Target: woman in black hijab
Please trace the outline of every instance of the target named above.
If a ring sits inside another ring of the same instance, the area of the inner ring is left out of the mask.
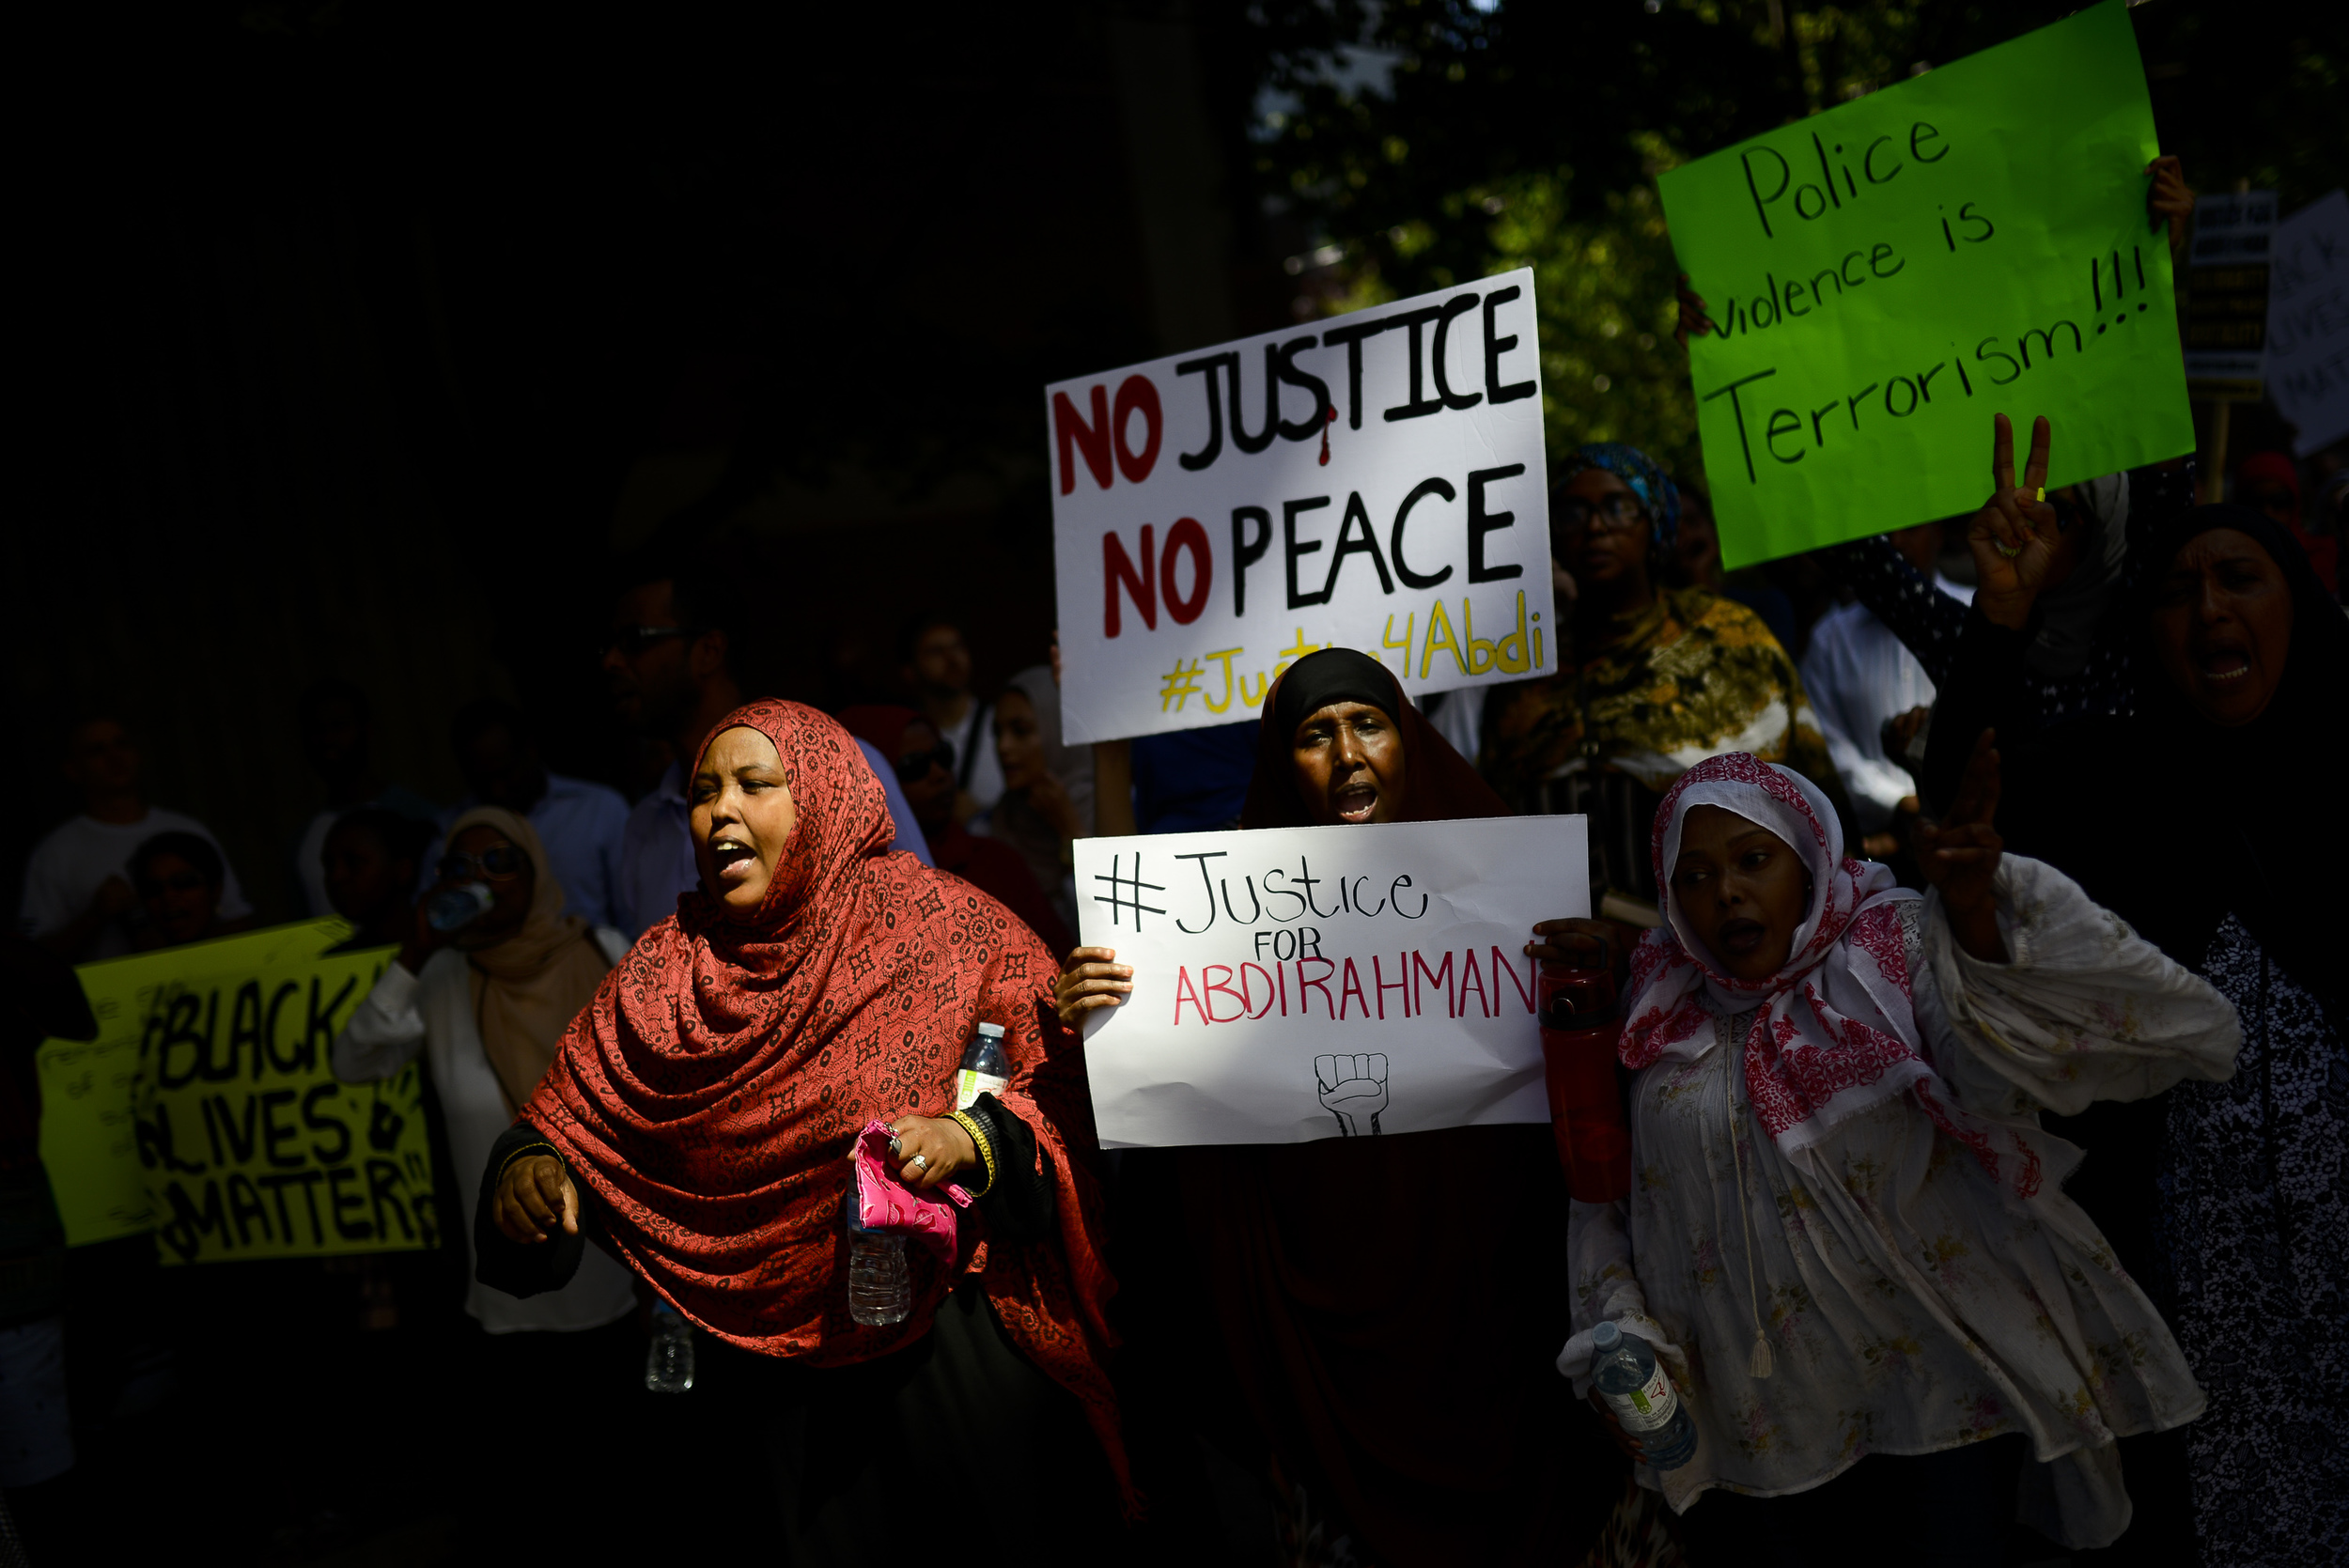
[[[2349,1247],[2349,1034],[2342,969],[2349,907],[2326,866],[2337,835],[2310,804],[2341,798],[2349,686],[2349,626],[2287,531],[2250,507],[2208,505],[2167,520],[2144,552],[2144,575],[2130,585],[2132,712],[2032,734],[2022,700],[2038,567],[2054,546],[2054,514],[2007,470],[1971,536],[1983,583],[1935,714],[1927,797],[1945,800],[1975,736],[1994,727],[2005,760],[2000,818],[2011,850],[2046,859],[2235,1002],[2246,1036],[2234,1079],[2050,1124],[2090,1153],[2071,1189],[2169,1312],[2211,1406],[2185,1434],[2194,1522],[2206,1564],[2296,1564],[2349,1560],[2349,1460],[2333,1434],[2349,1415],[2349,1312],[2340,1277]],[[2046,440],[2043,421],[2031,461],[2044,475]]]
[[[1268,1460],[1280,1493],[1288,1560],[1334,1560],[1344,1540],[1361,1560],[1400,1568],[1469,1562],[1579,1561],[1626,1491],[1626,1467],[1555,1371],[1556,1346],[1570,1330],[1565,1241],[1567,1198],[1549,1131],[1539,1124],[1174,1151],[1190,1267],[1215,1321],[1244,1414],[1223,1441]],[[1243,829],[1477,818],[1510,815],[1504,803],[1406,698],[1385,667],[1357,651],[1330,648],[1299,660],[1268,694]],[[1130,974],[1107,949],[1078,948],[1056,987],[1065,1021],[1131,991]],[[1562,922],[1542,922],[1529,954],[1561,963]],[[1626,1527],[1646,1522],[1638,1498]]]

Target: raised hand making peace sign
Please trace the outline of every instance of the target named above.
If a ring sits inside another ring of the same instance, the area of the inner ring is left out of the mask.
[[[2071,527],[2045,486],[2051,447],[2051,426],[2044,415],[2034,420],[2031,444],[2019,485],[2015,473],[2013,426],[2004,414],[1994,415],[1993,492],[1969,527],[1968,541],[1978,571],[1976,602],[1994,624],[2021,630],[2039,594],[2059,585],[2076,564],[2080,535]],[[2061,497],[2077,509],[2077,497]]]

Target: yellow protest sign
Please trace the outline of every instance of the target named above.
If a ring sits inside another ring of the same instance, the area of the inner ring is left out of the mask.
[[[418,1066],[379,1084],[343,1085],[332,1076],[330,1044],[390,958],[389,951],[326,953],[350,929],[339,922],[309,922],[194,946],[84,966],[80,973],[101,1030],[93,1043],[48,1042],[40,1055],[44,1101],[42,1150],[71,1246],[154,1228],[163,1262],[182,1263],[415,1249],[437,1245],[438,1231]]]
[[[40,1150],[70,1247],[143,1233],[151,1227],[145,1183],[138,1158],[133,1106],[146,999],[160,984],[249,970],[287,955],[315,955],[349,936],[350,927],[339,920],[324,920],[253,932],[183,947],[85,964],[76,970],[100,1028],[94,1041],[45,1041],[37,1057],[42,1101]]]

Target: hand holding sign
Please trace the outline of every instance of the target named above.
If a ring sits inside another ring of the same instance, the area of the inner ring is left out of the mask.
[[[1553,973],[1569,970],[1616,970],[1623,955],[1616,928],[1610,921],[1593,919],[1561,918],[1539,922],[1532,928],[1536,940],[1527,943],[1523,951],[1542,964],[1547,971]]]
[[[1678,276],[1677,295],[1678,321],[1675,333],[1676,341],[1685,349],[1690,335],[1704,336],[1715,331],[1704,300],[1695,292],[1686,272],[1680,272]]]
[[[1081,1030],[1083,1014],[1092,1010],[1121,1005],[1127,994],[1132,992],[1132,968],[1115,964],[1116,950],[1106,947],[1078,947],[1067,955],[1063,971],[1055,982],[1055,1004],[1063,1025],[1073,1030]]]
[[[1348,1055],[1320,1055],[1315,1061],[1317,1090],[1321,1104],[1335,1114],[1345,1137],[1380,1133],[1378,1115],[1388,1107],[1389,1059],[1382,1053]]]
[[[2184,255],[2187,227],[2194,208],[2195,194],[2185,181],[2181,160],[2175,155],[2162,155],[2148,165],[2146,172],[2153,176],[2148,194],[2150,227],[2168,226],[2170,244],[2174,256]]]

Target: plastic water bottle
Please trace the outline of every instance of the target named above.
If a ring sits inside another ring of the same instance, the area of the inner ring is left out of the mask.
[[[1000,1024],[981,1022],[968,1046],[957,1077],[957,1110],[968,1110],[983,1093],[1000,1094],[1007,1084],[1011,1071],[1003,1047],[1004,1029]]]
[[[864,1327],[885,1327],[904,1321],[910,1312],[911,1296],[903,1233],[868,1230],[857,1224],[852,1205],[847,1222],[851,1244],[848,1284],[849,1308],[853,1321]]]
[[[1645,1463],[1657,1471],[1678,1468],[1693,1458],[1697,1438],[1693,1419],[1679,1399],[1668,1374],[1644,1339],[1624,1334],[1612,1321],[1600,1323],[1593,1331],[1592,1381],[1625,1431],[1641,1443]]]
[[[666,1300],[655,1300],[651,1314],[651,1338],[645,1369],[645,1386],[648,1391],[660,1393],[681,1393],[693,1389],[695,1373],[694,1347],[691,1325]]]
[[[477,919],[492,906],[494,898],[489,888],[477,881],[436,891],[427,903],[427,918],[433,929],[444,933],[454,932]]]

